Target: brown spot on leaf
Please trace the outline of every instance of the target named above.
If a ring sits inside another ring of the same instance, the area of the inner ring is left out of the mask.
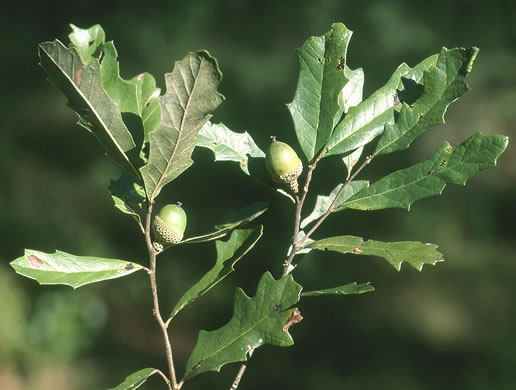
[[[288,331],[291,326],[300,322],[304,319],[303,318],[301,315],[299,310],[297,309],[295,309],[287,320],[287,321],[283,327],[282,329],[284,332],[288,332]]]
[[[354,253],[363,253],[363,250],[359,249],[361,248],[355,247],[353,250]]]
[[[346,61],[345,57],[341,56],[338,61],[336,68],[336,69],[341,70],[345,69]]]
[[[84,69],[80,68],[76,70],[75,75],[75,80],[78,86],[80,86],[82,82],[82,76]]]
[[[28,255],[27,258],[28,261],[30,266],[33,268],[39,269],[43,268],[44,264],[44,263],[41,259],[34,255]]]

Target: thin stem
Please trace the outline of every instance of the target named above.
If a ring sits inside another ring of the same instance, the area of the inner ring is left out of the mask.
[[[145,232],[146,243],[149,255],[150,268],[149,268],[148,273],[151,286],[153,305],[153,314],[162,332],[169,371],[173,390],[177,390],[179,389],[176,377],[173,359],[172,349],[169,336],[167,331],[167,327],[162,317],[160,312],[156,278],[156,261],[157,253],[152,244],[152,241],[150,235],[151,226],[152,204],[149,203],[146,217]]]
[[[302,208],[307,195],[313,172],[315,169],[319,160],[323,157],[322,152],[314,161],[311,165],[308,166],[308,170],[304,186],[300,197],[296,193],[295,197],[296,201],[296,208],[291,250],[287,259],[284,264],[283,269],[283,277],[289,273],[289,269],[294,258],[298,250],[300,245],[298,241],[300,228]]]
[[[244,374],[247,367],[246,364],[242,364],[230,388],[230,390],[235,390],[237,389],[242,378]]]
[[[364,161],[356,171],[349,177],[346,180],[328,208],[326,212],[322,215],[316,223],[303,238],[298,245],[301,246],[315,231],[329,215],[335,211],[334,207],[339,198],[342,194],[345,188],[361,171],[365,166],[369,164],[374,157],[373,155],[369,155]]]
[[[168,378],[162,371],[158,370],[157,369],[157,373],[163,378],[167,385],[170,390],[172,390],[172,388],[170,382]]]

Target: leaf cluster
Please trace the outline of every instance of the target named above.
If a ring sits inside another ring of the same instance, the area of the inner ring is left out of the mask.
[[[308,292],[294,279],[296,266],[303,255],[315,250],[332,251],[344,254],[382,257],[397,270],[405,263],[420,271],[425,264],[433,265],[444,260],[435,244],[408,241],[384,242],[348,235],[314,239],[317,229],[331,214],[351,209],[367,211],[389,208],[409,209],[415,201],[441,193],[447,184],[465,184],[475,173],[494,165],[507,146],[507,137],[477,132],[460,144],[453,146],[446,142],[428,158],[412,166],[395,171],[372,183],[365,178],[356,179],[370,163],[382,160],[384,155],[405,149],[428,129],[443,123],[447,107],[468,90],[466,79],[479,52],[477,48],[443,49],[412,67],[401,63],[383,87],[363,99],[364,71],[348,67],[347,53],[352,34],[343,23],[337,23],[324,35],[309,38],[297,51],[300,72],[293,100],[287,105],[304,163],[299,194],[272,181],[265,168],[265,155],[248,132],[234,132],[223,124],[209,121],[213,112],[225,99],[217,90],[222,77],[217,61],[205,50],[190,53],[175,63],[172,72],[165,75],[166,91],[162,95],[152,75],[144,72],[127,81],[120,76],[117,53],[113,41],[106,42],[103,29],[98,25],[84,30],[73,25],[68,47],[57,40],[39,44],[40,63],[51,81],[68,97],[68,104],[78,115],[80,125],[97,137],[108,155],[125,170],[109,187],[116,208],[134,219],[146,240],[149,251],[149,267],[124,260],[77,256],[58,251],[52,254],[27,249],[23,255],[11,263],[16,272],[45,284],[65,284],[76,288],[90,283],[125,276],[142,269],[149,273],[153,294],[154,314],[163,331],[170,376],[150,367],[130,375],[116,390],[137,388],[153,374],[160,374],[170,389],[178,389],[190,378],[208,371],[219,371],[225,364],[247,361],[261,345],[290,346],[294,341],[288,329],[302,320],[298,305],[303,297],[358,294],[375,290],[369,283],[348,282],[334,287],[322,286]],[[195,302],[235,270],[235,266],[255,245],[262,235],[263,227],[254,223],[267,209],[267,203],[258,203],[237,211],[207,234],[185,239],[177,245],[215,240],[216,257],[214,266],[180,297],[165,322],[160,315],[155,275],[157,251],[152,247],[150,226],[153,206],[162,189],[192,165],[192,152],[196,146],[212,150],[215,161],[237,162],[243,174],[288,197],[294,204],[294,228],[288,251],[282,258],[283,273],[277,280],[267,271],[262,275],[254,296],[250,297],[241,289],[236,289],[233,316],[226,325],[211,331],[200,331],[197,342],[187,363],[183,379],[177,382],[167,330],[170,323],[183,308]],[[319,160],[336,155],[343,162],[334,168],[342,175],[329,194],[320,194],[310,186],[313,176],[325,174],[317,169]],[[307,211],[305,201],[309,195],[316,199],[313,208]],[[366,147],[372,151],[368,156],[364,151]]]

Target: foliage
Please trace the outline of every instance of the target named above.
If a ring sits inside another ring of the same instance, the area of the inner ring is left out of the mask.
[[[265,155],[248,132],[236,133],[222,123],[214,124],[208,120],[224,98],[217,89],[222,77],[217,61],[205,50],[189,53],[165,76],[166,92],[161,94],[152,75],[143,73],[127,81],[120,77],[117,53],[113,42],[106,42],[103,29],[98,25],[84,30],[73,25],[68,47],[57,40],[39,44],[40,64],[47,73],[49,81],[58,87],[68,99],[68,104],[79,116],[79,124],[97,137],[108,155],[125,170],[120,177],[109,186],[115,207],[136,221],[148,249],[149,263],[144,265],[122,260],[74,255],[59,251],[49,254],[29,249],[11,264],[15,271],[42,284],[65,284],[75,288],[91,283],[124,276],[143,269],[148,273],[153,296],[153,313],[162,332],[169,373],[148,367],[131,375],[114,389],[133,389],[139,387],[153,374],[161,375],[169,389],[179,390],[189,378],[208,371],[219,371],[225,364],[247,361],[261,345],[289,346],[295,343],[288,330],[303,319],[297,305],[303,297],[358,294],[375,290],[369,283],[348,282],[344,285],[304,292],[295,278],[295,268],[300,256],[315,249],[350,254],[382,257],[399,271],[403,262],[421,271],[425,263],[433,265],[444,260],[435,244],[416,242],[382,242],[349,235],[314,239],[313,235],[330,214],[351,209],[367,211],[398,207],[408,209],[415,201],[441,193],[447,184],[463,184],[478,171],[494,166],[508,144],[508,137],[476,133],[459,145],[452,146],[447,142],[427,159],[410,167],[392,172],[371,184],[366,179],[354,180],[362,171],[381,156],[405,149],[429,128],[443,123],[447,107],[469,89],[465,81],[479,52],[477,48],[443,49],[412,67],[402,63],[383,87],[363,100],[364,71],[347,67],[347,49],[353,33],[338,22],[323,36],[310,38],[297,50],[300,72],[294,98],[288,106],[305,165],[298,194],[270,179],[265,168]],[[217,161],[236,162],[247,176],[293,200],[294,206],[294,229],[288,254],[277,257],[282,261],[283,271],[276,280],[269,271],[264,271],[253,298],[240,289],[236,289],[233,316],[226,325],[211,331],[201,330],[182,379],[177,378],[168,331],[170,323],[183,308],[194,303],[235,270],[235,265],[251,251],[262,235],[263,229],[256,221],[267,209],[266,203],[258,203],[237,211],[210,233],[185,239],[176,245],[216,240],[216,264],[179,298],[166,320],[161,316],[156,277],[156,260],[163,250],[153,245],[151,231],[154,204],[162,190],[193,164],[192,153],[196,146],[211,149]],[[325,175],[317,169],[320,159],[338,155],[344,164],[335,167],[343,176],[328,196],[310,188],[313,175]],[[309,194],[317,196],[313,210],[306,210],[305,200]],[[233,388],[237,387],[241,376],[237,376]]]

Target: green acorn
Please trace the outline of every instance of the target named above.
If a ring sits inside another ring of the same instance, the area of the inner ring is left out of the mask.
[[[298,185],[297,180],[303,169],[302,163],[293,149],[287,144],[276,140],[275,137],[271,137],[272,141],[266,153],[266,167],[273,180],[279,183],[287,184],[294,193],[298,193]]]
[[[152,225],[154,233],[155,242],[153,244],[156,250],[161,251],[166,247],[178,243],[183,239],[183,235],[186,227],[187,219],[186,215],[179,202],[176,204],[170,204],[165,206],[160,210],[159,214],[154,217]]]

